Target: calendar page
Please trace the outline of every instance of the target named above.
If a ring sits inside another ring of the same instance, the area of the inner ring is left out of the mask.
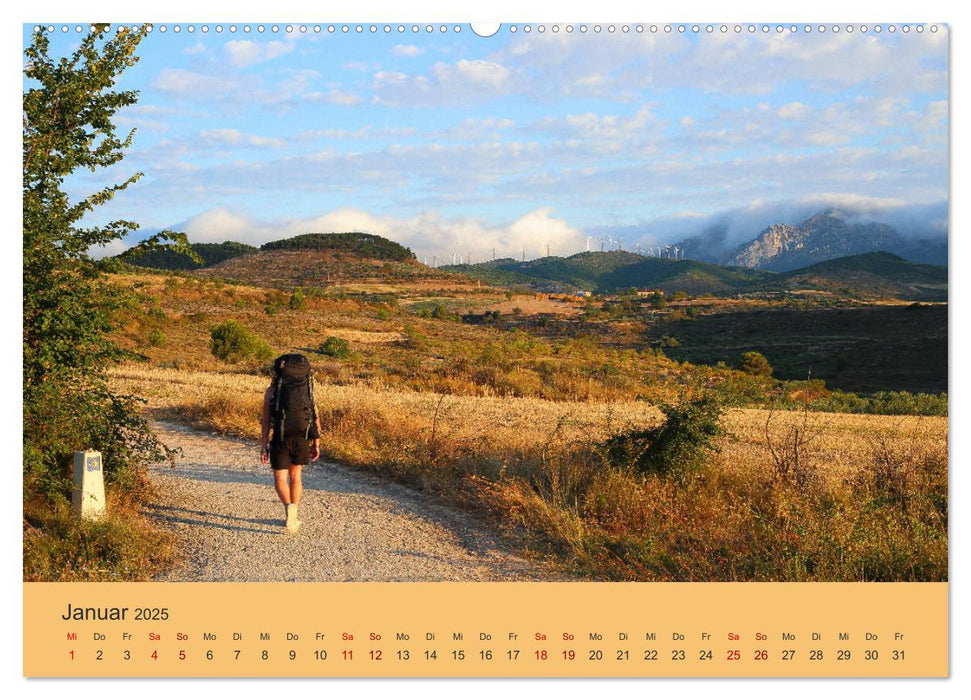
[[[949,676],[948,459],[949,26],[945,23],[315,22],[32,23],[23,25],[23,673],[24,677],[737,678],[944,678]]]

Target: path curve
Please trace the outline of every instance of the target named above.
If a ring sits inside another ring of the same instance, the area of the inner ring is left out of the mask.
[[[321,462],[304,467],[304,492],[300,507],[301,530],[293,536],[284,529],[284,509],[274,491],[269,467],[259,463],[259,448],[256,442],[219,436],[170,423],[154,423],[153,427],[164,443],[183,452],[174,465],[156,465],[149,472],[156,491],[146,504],[146,513],[177,535],[182,544],[183,562],[156,580],[181,581],[512,581],[561,579],[543,565],[514,555],[471,515],[435,502],[418,491],[339,465]]]

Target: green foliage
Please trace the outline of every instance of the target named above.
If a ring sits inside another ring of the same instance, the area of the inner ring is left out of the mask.
[[[129,468],[131,463],[163,456],[165,451],[152,434],[129,397],[116,396],[108,390],[104,368],[127,355],[108,337],[120,312],[134,313],[138,304],[133,292],[108,284],[104,269],[89,256],[88,249],[117,241],[139,227],[134,221],[118,220],[99,226],[80,226],[82,219],[142,177],[140,173],[72,202],[64,187],[65,180],[77,170],[97,171],[119,163],[135,132],[119,137],[111,120],[119,109],[136,103],[137,92],[113,90],[120,74],[137,61],[134,51],[146,31],[142,29],[108,33],[103,25],[96,25],[95,30],[84,36],[71,56],[58,59],[49,55],[49,40],[44,32],[35,33],[31,45],[25,49],[23,109],[23,367],[25,496],[35,487],[49,494],[70,492],[70,482],[64,479],[71,452],[88,447],[99,449],[105,455],[104,468],[109,479]],[[177,250],[189,250],[185,235],[162,231],[137,245],[136,250],[157,250],[168,245]]]
[[[214,356],[226,362],[234,363],[246,360],[253,360],[264,362],[273,358],[273,351],[269,344],[238,321],[231,319],[211,328],[211,351]]]
[[[307,296],[299,289],[292,293],[287,304],[291,310],[301,310],[305,308],[307,303]]]
[[[397,261],[413,260],[415,256],[411,250],[397,243],[376,235],[357,232],[347,232],[345,233],[309,233],[278,241],[269,242],[261,246],[261,250],[319,250],[349,253],[362,257],[382,260]]]
[[[403,346],[413,350],[422,350],[427,348],[428,344],[428,337],[422,333],[414,326],[410,324],[404,327],[403,332],[404,337],[401,342]]]
[[[449,310],[442,302],[437,302],[432,305],[415,305],[417,308],[417,315],[422,318],[430,318],[438,320],[451,321],[457,322],[462,320],[462,316]]]
[[[880,392],[867,396],[837,390],[833,390],[828,395],[808,402],[810,410],[847,413],[899,415],[948,416],[948,396],[945,392],[940,394],[914,393],[902,391]]]
[[[338,359],[345,359],[350,356],[350,343],[345,339],[339,338],[334,336],[330,336],[322,343],[318,351],[321,354],[329,356]]]
[[[553,256],[527,261],[520,261],[507,258],[473,265],[447,266],[443,269],[459,272],[493,285],[529,287],[538,291],[569,291],[579,289],[609,293],[631,288],[644,289],[680,286],[692,294],[731,289],[746,289],[768,277],[767,273],[743,268],[729,268],[692,260],[672,260],[647,258],[632,252],[615,250],[578,253],[565,258]]]
[[[195,253],[196,257],[180,252],[168,249],[135,251],[129,250],[122,253],[117,258],[131,265],[156,269],[173,270],[185,270],[211,266],[228,259],[256,251],[256,247],[233,241],[227,241],[222,243],[203,243],[191,244],[190,248]]]
[[[148,344],[153,347],[158,347],[164,344],[166,340],[166,336],[162,330],[158,328],[153,328],[148,335]]]
[[[773,370],[769,362],[765,356],[758,352],[754,351],[750,351],[742,354],[739,361],[739,369],[744,372],[751,375],[767,377],[772,375]]]
[[[606,457],[613,466],[623,468],[632,468],[639,472],[664,474],[681,473],[695,469],[702,465],[710,452],[716,450],[713,440],[724,432],[720,424],[721,404],[713,396],[704,396],[699,398],[685,399],[676,404],[662,404],[658,406],[665,416],[665,422],[660,426],[646,430],[634,430],[612,436],[604,445]]]

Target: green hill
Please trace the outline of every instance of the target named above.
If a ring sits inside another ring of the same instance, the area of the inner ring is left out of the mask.
[[[170,250],[162,249],[145,251],[139,254],[132,254],[126,251],[114,257],[124,262],[136,266],[156,269],[175,270],[188,270],[211,266],[228,259],[256,251],[255,247],[246,244],[233,241],[229,241],[221,243],[200,243],[190,244],[193,251],[202,258],[203,264],[197,263],[187,256]]]
[[[551,256],[523,262],[505,259],[470,265],[447,266],[441,269],[459,272],[494,285],[529,287],[538,291],[569,291],[582,290],[601,293],[609,293],[630,287],[660,289],[668,293],[684,291],[690,294],[732,292],[769,277],[766,273],[742,268],[727,268],[691,260],[677,260],[652,258],[626,251],[605,251],[601,252],[583,252],[564,258]]]
[[[946,267],[926,264],[915,264],[888,252],[874,252],[829,260],[781,274],[761,286],[765,290],[785,290],[802,289],[822,291],[866,298],[892,298],[947,301],[948,271]]]
[[[263,251],[286,250],[307,250],[348,253],[358,257],[376,260],[401,261],[416,259],[414,253],[406,247],[377,235],[358,232],[345,232],[343,233],[307,233],[290,238],[266,243],[259,248]]]

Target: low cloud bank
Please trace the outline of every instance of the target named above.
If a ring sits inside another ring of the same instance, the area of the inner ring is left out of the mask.
[[[550,254],[564,256],[587,250],[622,248],[627,250],[687,241],[687,257],[712,258],[758,236],[766,227],[776,224],[798,225],[814,214],[825,211],[850,222],[878,222],[893,225],[902,235],[916,239],[947,237],[948,202],[909,204],[894,200],[838,195],[824,195],[792,201],[761,202],[711,215],[686,214],[660,218],[632,225],[592,227],[583,231],[558,218],[550,208],[535,209],[510,222],[494,225],[472,217],[446,217],[432,210],[408,219],[374,215],[357,209],[341,208],[316,217],[268,222],[221,208],[212,209],[170,228],[185,232],[192,243],[235,241],[256,245],[305,233],[358,231],[380,235],[412,249],[420,261],[440,264],[508,257],[532,259]],[[117,254],[134,241],[113,244],[109,250],[92,251],[95,257]]]
[[[946,201],[926,204],[910,204],[896,200],[869,198],[850,195],[820,195],[796,200],[769,202],[755,202],[747,206],[710,215],[690,214],[661,218],[628,226],[593,227],[588,233],[596,236],[623,237],[625,249],[632,249],[638,244],[645,248],[654,245],[687,241],[688,257],[713,258],[755,238],[767,227],[777,224],[799,225],[814,214],[827,213],[851,223],[881,223],[893,226],[903,236],[914,239],[943,238],[948,235],[948,205]]]

